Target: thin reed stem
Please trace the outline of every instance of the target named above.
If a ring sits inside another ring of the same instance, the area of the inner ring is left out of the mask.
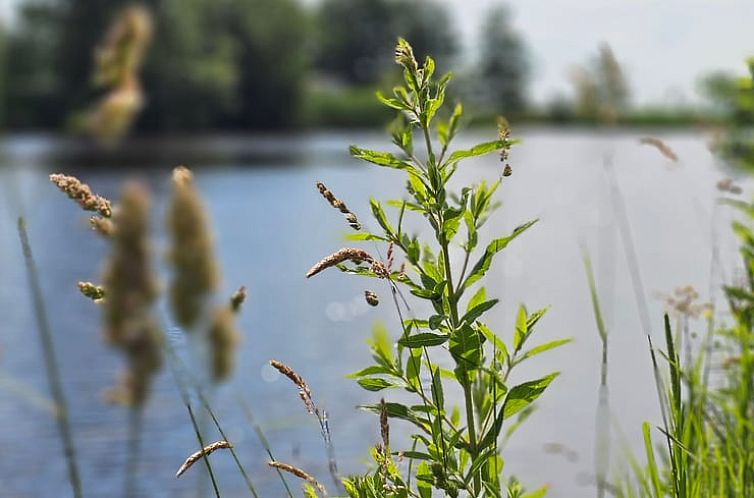
[[[130,408],[128,416],[128,445],[124,487],[124,498],[130,498],[136,497],[136,487],[140,457],[141,435],[143,424],[143,406],[140,405]]]
[[[256,435],[271,460],[275,461],[277,460],[272,453],[271,446],[261,427],[257,421],[250,405],[239,389],[237,393],[237,397],[244,413],[255,432]],[[275,470],[280,478],[283,485],[289,498],[293,498],[292,492],[282,471],[276,468]]]
[[[188,370],[180,358],[167,341],[163,341],[169,358],[172,359],[171,368],[176,376],[178,373],[177,369],[180,369],[180,373],[189,380],[206,412],[210,417],[221,436],[224,441],[230,441],[202,390],[200,383]],[[241,463],[235,448],[231,446],[228,450],[231,454],[233,459],[241,474],[249,491],[253,497],[259,498],[257,491],[244,467]],[[202,443],[202,449],[205,445]]]
[[[62,378],[56,357],[55,348],[37,268],[23,217],[18,217],[17,226],[25,262],[32,300],[40,341],[42,345],[47,378],[56,407],[56,420],[58,431],[62,441],[69,479],[74,498],[83,498],[82,487],[70,421],[68,417],[68,407],[62,384]]]

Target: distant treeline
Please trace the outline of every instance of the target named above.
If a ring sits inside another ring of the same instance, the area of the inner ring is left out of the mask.
[[[374,99],[374,89],[389,91],[400,76],[388,50],[399,35],[410,40],[418,56],[433,53],[441,71],[460,66],[452,90],[482,116],[497,114],[545,121],[592,122],[605,119],[623,120],[629,99],[628,85],[613,54],[604,46],[594,61],[572,74],[573,96],[560,96],[541,109],[532,109],[527,100],[530,66],[526,44],[514,28],[509,11],[501,4],[485,12],[473,50],[464,51],[450,13],[440,0],[321,0],[306,7],[297,0],[140,0],[153,13],[154,35],[140,78],[147,102],[135,125],[142,131],[225,129],[272,129],[304,125],[319,126],[367,125],[383,123],[390,115]],[[70,126],[77,114],[98,100],[98,91],[92,83],[96,47],[101,44],[113,19],[134,0],[20,0],[12,24],[0,32],[0,127],[7,129],[62,129]],[[661,113],[644,117],[670,122],[694,120],[694,116]]]

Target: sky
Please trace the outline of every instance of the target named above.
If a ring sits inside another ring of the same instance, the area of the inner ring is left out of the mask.
[[[573,66],[586,62],[594,55],[600,43],[607,42],[625,68],[633,90],[633,101],[638,104],[669,105],[699,100],[698,83],[700,76],[711,71],[722,70],[745,74],[745,58],[754,55],[754,0],[507,0],[507,4],[513,12],[515,26],[525,39],[533,62],[533,76],[529,94],[536,102],[545,102],[558,93],[569,93],[568,72]],[[463,40],[467,63],[472,63],[477,33],[486,11],[501,0],[437,0],[448,6]],[[0,0],[0,15],[7,17],[17,0]],[[303,0],[308,4],[316,4],[319,0]]]

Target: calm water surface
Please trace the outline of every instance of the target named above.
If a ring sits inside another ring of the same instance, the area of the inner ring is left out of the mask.
[[[0,140],[0,474],[3,498],[58,498],[70,495],[54,421],[45,405],[48,392],[14,220],[25,213],[43,282],[82,469],[86,497],[120,497],[127,456],[127,411],[103,402],[102,393],[116,378],[122,360],[100,340],[99,311],[77,293],[76,280],[98,280],[106,245],[86,229],[86,216],[47,182],[47,174],[60,170],[83,177],[98,192],[115,199],[123,179],[136,176],[148,183],[155,195],[155,226],[162,225],[170,168],[183,162],[192,167],[211,214],[227,293],[244,284],[251,294],[239,322],[244,333],[235,380],[213,392],[213,405],[264,497],[283,496],[277,477],[265,467],[266,457],[238,403],[239,392],[250,401],[279,459],[298,464],[328,483],[326,458],[316,423],[305,413],[293,387],[264,366],[273,357],[291,364],[308,380],[319,403],[328,410],[339,466],[344,473],[359,472],[380,432],[374,416],[355,409],[357,405],[378,400],[379,394],[365,392],[344,376],[370,361],[365,341],[374,322],[381,321],[396,335],[398,324],[385,288],[375,286],[384,304],[372,309],[363,302],[364,281],[332,271],[308,281],[303,275],[314,261],[340,247],[347,229],[340,216],[324,204],[313,184],[321,179],[366,220],[369,197],[400,197],[403,174],[350,160],[346,152],[350,143],[382,148],[382,134],[315,134],[293,136],[211,138],[136,141],[117,153],[95,155],[79,145],[49,137],[13,137]],[[711,156],[702,133],[660,134],[682,159],[675,167],[650,147],[639,145],[635,133],[603,134],[531,129],[521,134],[524,141],[511,155],[514,172],[501,189],[503,208],[484,228],[485,238],[503,235],[522,222],[538,216],[542,221],[497,258],[489,274],[488,293],[502,299],[487,321],[507,339],[511,334],[515,308],[523,301],[530,307],[552,306],[537,332],[540,341],[573,336],[574,343],[537,361],[519,373],[518,382],[556,370],[563,372],[530,420],[508,443],[505,469],[532,487],[548,483],[553,498],[593,495],[594,433],[600,354],[580,253],[582,245],[590,251],[596,264],[610,331],[610,401],[612,416],[614,465],[626,447],[639,447],[641,422],[657,419],[656,395],[620,240],[612,217],[603,161],[612,156],[626,203],[655,328],[661,324],[663,303],[654,296],[691,283],[709,300],[712,239],[720,248],[725,277],[729,278],[736,262],[725,209],[715,208],[715,183],[726,174]],[[196,497],[200,468],[176,481],[174,470],[197,445],[170,372],[162,371],[146,411],[137,495],[145,498]],[[227,453],[212,456],[224,497],[246,496],[245,487]],[[501,164],[492,156],[462,166],[455,185],[497,175]],[[165,318],[171,340],[179,350],[185,347],[183,335]],[[461,142],[491,138],[468,135]],[[165,254],[161,236],[157,256]]]

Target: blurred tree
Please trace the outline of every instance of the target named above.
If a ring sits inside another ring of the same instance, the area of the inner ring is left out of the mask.
[[[481,49],[479,65],[479,82],[481,86],[480,93],[486,104],[495,106],[497,113],[508,115],[516,115],[526,109],[526,86],[530,71],[524,43],[521,37],[513,28],[510,13],[507,7],[503,5],[497,5],[492,7],[485,17],[480,36]]]
[[[589,65],[577,68],[572,72],[571,79],[576,95],[576,109],[578,114],[585,118],[594,119],[609,123],[617,122],[628,108],[630,93],[629,87],[624,73],[612,50],[606,43],[600,46],[598,55]]]
[[[228,32],[226,24],[227,3],[210,0],[162,0],[155,11],[155,39],[143,73],[144,88],[147,103],[141,121],[142,126],[151,129],[184,129],[209,128],[217,125],[224,113],[230,112],[238,102],[237,89],[240,69],[237,64],[238,43]]]
[[[297,0],[230,0],[227,21],[228,30],[238,47],[236,63],[239,73],[237,88],[238,99],[232,110],[226,114],[229,125],[238,127],[263,128],[275,128],[289,126],[297,119],[301,100],[303,84],[309,65],[310,56],[307,43],[310,38],[309,20]]]
[[[319,28],[320,47],[318,59],[318,68],[351,84],[366,84],[375,83],[388,71],[393,70],[393,61],[387,48],[393,46],[397,37],[401,36],[411,41],[417,56],[422,58],[430,53],[436,58],[440,67],[446,66],[457,50],[456,39],[447,10],[442,4],[433,0],[324,0],[320,7],[317,20]]]
[[[49,0],[28,0],[18,7],[14,27],[8,31],[4,77],[6,107],[5,112],[5,122],[9,125],[21,127],[49,127],[59,123],[62,112],[62,101],[60,93],[60,75],[55,69],[55,50],[59,36],[59,11],[56,3]]]

